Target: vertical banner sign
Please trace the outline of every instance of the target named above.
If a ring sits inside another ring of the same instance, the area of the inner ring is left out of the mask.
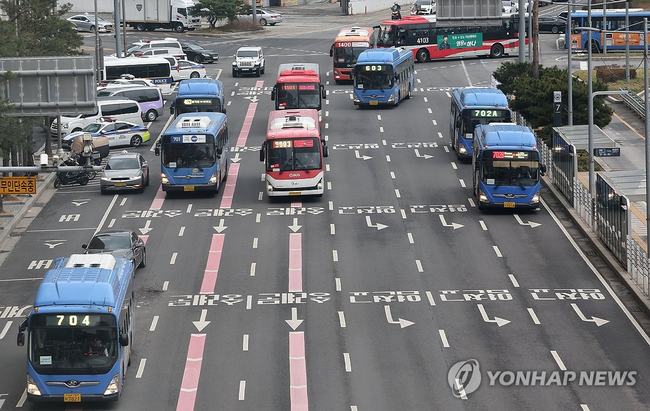
[[[561,100],[562,98],[561,91],[554,91],[553,94],[553,99],[554,121],[554,127],[558,127],[562,126],[562,113]]]

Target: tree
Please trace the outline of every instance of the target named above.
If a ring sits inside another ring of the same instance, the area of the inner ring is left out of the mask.
[[[237,19],[237,15],[250,14],[252,9],[250,5],[245,4],[243,0],[200,0],[196,5],[190,8],[190,13],[195,16],[206,17],[212,28],[214,28],[218,19],[223,18],[227,18],[230,22]]]
[[[553,91],[562,91],[563,101],[568,101],[567,70],[560,69],[555,66],[549,68],[539,65],[539,80],[532,77],[532,63],[514,63],[506,62],[493,73],[496,80],[501,83],[498,88],[511,98],[511,108],[524,116],[533,128],[548,126],[552,125],[554,120],[553,105]],[[602,128],[610,123],[612,115],[612,109],[604,103],[604,97],[595,97],[594,102],[594,124]],[[572,86],[573,102],[573,107],[588,107],[588,89],[587,84],[574,78]],[[574,114],[574,124],[588,124],[588,110],[576,110]],[[596,80],[593,84],[593,91],[607,90],[606,85]],[[564,124],[568,124],[568,113],[565,108],[562,115]]]

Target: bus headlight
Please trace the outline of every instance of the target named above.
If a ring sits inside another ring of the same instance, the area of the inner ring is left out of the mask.
[[[481,202],[487,203],[488,202],[488,198],[487,197],[483,192],[482,190],[479,190],[478,195],[478,200]]]
[[[317,189],[320,190],[321,190],[325,187],[324,186],[322,178],[318,183],[317,185]]]
[[[38,387],[32,377],[28,374],[27,375],[27,393],[33,395],[40,396],[42,395]]]
[[[169,182],[169,181],[165,174],[163,173],[161,173],[161,180],[162,184],[168,184]]]
[[[539,203],[540,197],[540,192],[538,191],[532,196],[531,203]]]
[[[215,172],[211,177],[209,181],[210,184],[216,184],[218,180],[218,174]]]
[[[355,103],[359,103],[360,101],[357,95],[355,93],[353,96],[353,102]]]
[[[267,192],[273,192],[274,188],[273,187],[270,183],[267,182]]]
[[[104,395],[111,395],[115,394],[119,392],[119,374],[116,374],[111,380],[108,385],[104,393]]]
[[[468,153],[467,152],[467,150],[464,146],[460,145],[459,146],[459,153],[464,154]]]
[[[395,100],[395,93],[392,93],[388,99],[387,102],[394,102]]]

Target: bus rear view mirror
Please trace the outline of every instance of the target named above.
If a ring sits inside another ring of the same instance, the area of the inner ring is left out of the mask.
[[[157,145],[154,149],[154,151],[156,156],[160,156],[160,147],[158,146]]]
[[[273,86],[271,93],[271,99],[273,102],[276,98],[277,86]]]
[[[217,155],[220,156],[221,156],[223,152],[223,148],[218,147],[216,150],[217,151]]]
[[[321,85],[320,88],[321,86],[321,92],[322,96],[321,94],[322,99],[326,99],[327,98],[326,96],[326,92],[324,86]]]
[[[544,176],[546,174],[547,170],[547,168],[545,164],[540,164],[540,168],[541,176]]]
[[[328,147],[324,142],[323,145],[323,157],[327,157],[329,156],[329,152]]]
[[[260,149],[259,154],[259,158],[261,162],[264,162],[265,152],[265,143],[263,143]]]
[[[332,45],[329,52],[330,57],[334,56],[333,55],[333,51],[334,45]]]
[[[19,332],[17,336],[17,345],[20,347],[24,346],[25,338],[25,336],[23,332]]]
[[[129,338],[127,333],[122,333],[119,338],[119,342],[121,346],[128,346],[129,344]]]

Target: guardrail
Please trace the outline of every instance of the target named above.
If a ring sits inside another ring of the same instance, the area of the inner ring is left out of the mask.
[[[627,91],[627,93],[620,95],[625,103],[642,118],[645,119],[645,101],[640,97],[636,94],[630,90],[626,88],[621,88],[622,91]]]

